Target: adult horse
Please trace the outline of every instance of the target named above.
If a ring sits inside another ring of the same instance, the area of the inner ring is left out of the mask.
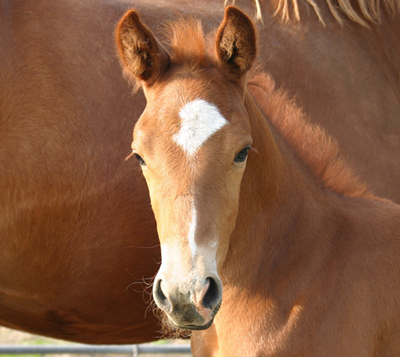
[[[120,55],[125,68],[142,85],[147,101],[146,108],[135,126],[132,145],[133,152],[140,164],[148,186],[161,246],[162,264],[154,282],[153,293],[156,303],[165,312],[172,326],[192,330],[192,351],[196,356],[399,356],[400,349],[400,206],[387,200],[375,198],[358,180],[335,153],[336,147],[317,126],[312,126],[282,92],[275,90],[273,81],[263,73],[247,81],[247,74],[257,55],[255,30],[249,18],[236,8],[229,7],[215,37],[215,46],[208,46],[198,22],[188,21],[172,25],[168,52],[142,22],[135,11],[129,11],[120,22],[117,33]]]
[[[0,323],[6,326],[60,338],[91,343],[131,343],[151,340],[159,336],[156,319],[148,312],[141,280],[153,277],[158,270],[160,257],[156,230],[145,183],[131,161],[123,162],[130,144],[132,127],[146,105],[141,92],[134,95],[122,77],[116,54],[113,35],[116,24],[128,8],[135,7],[158,34],[163,34],[163,23],[179,15],[201,18],[206,29],[214,28],[223,16],[223,5],[216,0],[189,2],[185,0],[163,1],[52,1],[2,0],[0,7]],[[341,1],[346,6],[330,15],[329,5],[323,0],[300,3],[295,8],[300,20],[284,23],[274,14],[279,5],[274,0],[259,3],[264,24],[259,23],[260,55],[266,69],[272,73],[278,86],[284,86],[303,108],[313,122],[321,123],[339,142],[341,149],[355,169],[376,193],[399,202],[399,95],[399,26],[398,15],[364,9]],[[254,1],[235,2],[250,15],[255,13]],[[283,14],[288,14],[288,6],[279,6]]]

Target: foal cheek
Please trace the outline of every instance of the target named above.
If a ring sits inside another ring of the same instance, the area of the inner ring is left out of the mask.
[[[157,185],[157,181],[147,170],[143,170],[143,175],[146,181],[149,193],[150,200],[151,206],[157,225],[157,229],[159,237],[164,235],[160,231],[162,230],[162,226],[161,222],[163,221],[162,213],[164,212],[162,208],[165,206],[165,202],[160,202],[162,201],[158,198],[161,197],[159,185]]]
[[[224,262],[229,250],[230,237],[236,225],[237,217],[239,206],[240,188],[244,170],[237,170],[233,169],[228,176],[226,184],[226,196],[220,209],[221,216],[219,220],[221,222],[225,222],[220,228],[218,247],[217,252],[217,264],[219,270]]]

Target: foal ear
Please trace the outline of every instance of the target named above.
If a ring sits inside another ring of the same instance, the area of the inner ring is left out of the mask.
[[[245,74],[251,67],[256,57],[256,36],[255,29],[251,20],[241,11],[235,7],[230,6],[225,9],[224,19],[217,31],[216,40],[216,46],[217,56],[224,68],[226,68],[230,74],[237,78],[239,78]]]
[[[152,33],[141,21],[136,11],[130,10],[123,16],[118,25],[116,35],[119,52],[123,64],[133,76],[148,85],[153,84],[167,69],[170,62],[170,58],[168,54],[160,45]]]

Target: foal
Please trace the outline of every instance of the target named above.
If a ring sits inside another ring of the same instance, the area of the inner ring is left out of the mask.
[[[199,356],[400,356],[400,313],[400,208],[395,204],[374,198],[336,156],[335,147],[318,128],[311,128],[305,124],[300,112],[280,93],[274,90],[272,81],[264,74],[247,83],[247,74],[256,58],[256,37],[252,22],[238,9],[229,6],[215,37],[215,53],[209,50],[199,25],[191,20],[172,26],[170,50],[165,49],[132,10],[124,16],[117,29],[117,41],[123,65],[143,88],[148,104],[135,127],[132,148],[141,166],[148,186],[162,250],[162,264],[154,283],[154,298],[173,326],[192,330],[192,354]]]

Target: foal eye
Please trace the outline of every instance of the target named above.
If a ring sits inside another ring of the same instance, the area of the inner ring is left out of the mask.
[[[249,146],[245,146],[235,157],[234,162],[237,163],[241,163],[245,161],[248,155],[248,153],[251,147]]]
[[[141,165],[143,166],[146,165],[145,161],[143,159],[140,155],[136,154],[134,154],[137,160],[140,164]]]

